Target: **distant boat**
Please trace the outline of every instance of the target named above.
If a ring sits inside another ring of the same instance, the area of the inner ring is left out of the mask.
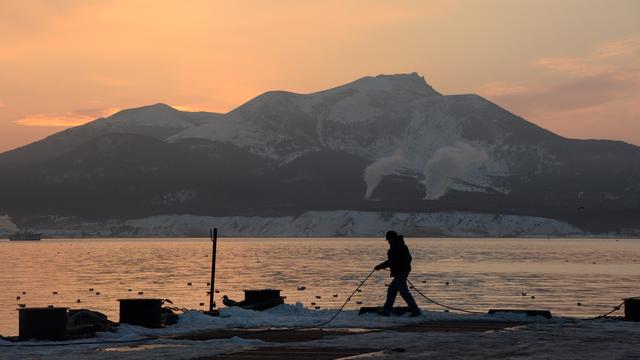
[[[37,233],[26,231],[22,232],[18,231],[18,232],[14,234],[9,237],[9,240],[14,241],[37,241],[41,240],[42,236],[42,233]]]

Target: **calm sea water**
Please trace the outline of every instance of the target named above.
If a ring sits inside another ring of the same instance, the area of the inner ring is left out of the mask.
[[[495,307],[549,309],[555,314],[586,317],[604,313],[626,297],[640,295],[639,275],[640,241],[619,239],[416,239],[406,240],[414,259],[411,279],[418,288],[439,302],[475,310],[485,310]],[[118,298],[154,297],[171,299],[178,307],[202,309],[208,306],[207,283],[210,277],[211,243],[209,239],[75,239],[71,240],[44,240],[40,242],[18,242],[0,241],[0,335],[16,335],[18,327],[17,309],[20,303],[29,307],[48,305],[91,308],[118,320]],[[218,243],[216,287],[220,292],[215,294],[217,303],[221,305],[222,294],[241,301],[243,289],[280,288],[288,303],[302,302],[309,307],[313,301],[322,308],[337,308],[373,266],[385,259],[387,246],[383,239],[222,239]],[[381,271],[376,273],[355,297],[350,307],[379,305],[384,301],[388,272]],[[431,310],[442,310],[416,296],[420,305]],[[300,286],[307,287],[303,292],[296,289]]]

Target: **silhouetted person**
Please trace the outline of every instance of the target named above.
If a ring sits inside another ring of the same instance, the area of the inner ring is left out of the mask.
[[[387,298],[383,308],[382,315],[389,316],[398,292],[400,292],[400,294],[407,304],[412,316],[419,316],[421,312],[411,294],[407,285],[407,278],[411,270],[411,264],[412,258],[408,248],[404,242],[404,237],[398,234],[394,231],[388,231],[385,235],[390,247],[387,253],[388,260],[374,267],[374,269],[378,270],[386,268],[390,268],[390,275],[393,279],[387,290]]]

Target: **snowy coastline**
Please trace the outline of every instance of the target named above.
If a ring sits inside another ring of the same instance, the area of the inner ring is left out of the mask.
[[[50,238],[99,237],[203,237],[203,230],[212,227],[223,229],[225,236],[236,237],[360,237],[378,236],[390,228],[401,229],[407,236],[462,237],[575,237],[590,235],[573,225],[552,219],[538,217],[479,213],[449,212],[407,213],[386,213],[341,210],[337,211],[310,211],[297,216],[269,217],[254,217],[234,216],[222,217],[183,215],[162,215],[129,220],[85,221],[81,219],[49,216],[36,229]],[[4,215],[0,236],[5,236],[15,231],[16,226]]]
[[[508,359],[513,357],[530,359],[549,358],[578,359],[587,356],[592,358],[636,358],[640,355],[639,348],[640,327],[635,323],[612,320],[589,321],[569,318],[544,319],[527,317],[523,315],[464,315],[434,311],[427,311],[419,318],[397,317],[386,318],[373,314],[360,316],[354,311],[346,311],[327,327],[352,329],[353,334],[308,341],[290,343],[286,346],[314,348],[329,347],[380,349],[366,358],[487,358]],[[0,339],[0,355],[3,359],[36,358],[59,359],[154,359],[164,357],[179,359],[190,359],[237,351],[284,345],[267,341],[234,337],[225,339],[195,340],[180,340],[168,338],[174,335],[217,329],[311,326],[325,321],[333,315],[335,310],[316,311],[304,308],[301,304],[291,305],[282,305],[264,312],[257,312],[235,308],[223,308],[220,317],[211,317],[195,311],[189,311],[182,315],[178,324],[160,329],[150,329],[127,325],[120,325],[115,333],[98,333],[97,338],[63,342],[67,346],[41,346],[52,342],[26,342],[21,344],[42,345],[37,347],[21,346]],[[446,321],[507,321],[524,323],[507,329],[479,332],[396,332],[394,327],[425,322]],[[401,347],[406,351],[392,354],[389,349]],[[368,332],[357,329],[374,328],[380,331]],[[105,343],[81,344],[88,341]]]

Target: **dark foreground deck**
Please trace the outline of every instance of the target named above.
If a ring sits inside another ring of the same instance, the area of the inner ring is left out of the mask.
[[[379,351],[371,349],[364,349],[328,348],[307,348],[285,347],[269,347],[259,349],[223,354],[211,357],[203,357],[192,360],[250,360],[254,359],[285,360],[295,359],[314,360],[330,360],[343,358],[370,353],[375,353]]]
[[[169,338],[179,340],[205,340],[231,338],[236,336],[247,339],[258,339],[266,342],[288,344],[282,346],[261,348],[229,353],[208,357],[201,357],[194,360],[232,359],[236,360],[253,359],[268,359],[272,360],[287,359],[298,359],[313,360],[336,359],[370,353],[384,353],[396,351],[402,351],[402,349],[381,349],[372,344],[371,348],[356,349],[350,348],[322,347],[300,347],[299,343],[333,337],[346,336],[373,332],[390,331],[419,333],[436,332],[482,332],[499,330],[525,324],[520,322],[466,321],[429,321],[421,323],[382,329],[306,329],[302,330],[284,329],[269,330],[265,329],[259,330],[210,330],[178,335]]]

